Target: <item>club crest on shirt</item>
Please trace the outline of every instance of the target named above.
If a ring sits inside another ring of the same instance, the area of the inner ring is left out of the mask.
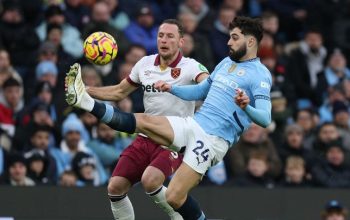
[[[175,79],[179,77],[181,73],[181,68],[172,68],[171,71],[171,76]]]
[[[230,68],[228,69],[228,73],[232,73],[235,69],[237,65],[236,64],[232,64]]]
[[[237,71],[237,76],[243,76],[245,74],[245,70],[243,69],[241,69]]]

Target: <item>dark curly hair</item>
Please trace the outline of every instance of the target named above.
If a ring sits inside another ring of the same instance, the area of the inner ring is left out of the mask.
[[[261,19],[257,18],[253,18],[241,16],[236,16],[238,17],[235,17],[231,23],[230,22],[229,29],[230,31],[234,29],[235,28],[239,28],[242,32],[242,34],[247,35],[253,35],[257,40],[258,44],[259,44],[263,36],[263,29]]]

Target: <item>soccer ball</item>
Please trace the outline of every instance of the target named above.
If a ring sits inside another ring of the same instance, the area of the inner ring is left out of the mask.
[[[104,65],[110,63],[116,57],[118,50],[117,44],[114,38],[109,34],[105,32],[95,32],[88,36],[84,42],[84,55],[88,61],[94,64],[99,65]]]

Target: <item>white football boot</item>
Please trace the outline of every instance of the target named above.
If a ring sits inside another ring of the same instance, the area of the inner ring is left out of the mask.
[[[85,86],[82,80],[81,73],[81,69],[80,64],[76,63],[71,66],[69,71],[66,75],[66,101],[69,105],[74,106],[80,108],[82,108],[81,103],[82,100],[85,93],[86,93]]]

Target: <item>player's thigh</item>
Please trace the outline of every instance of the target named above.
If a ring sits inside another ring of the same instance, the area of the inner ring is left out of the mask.
[[[139,152],[132,148],[127,148],[123,153],[119,159],[117,164],[112,174],[112,178],[114,176],[119,176],[128,179],[131,184],[132,185],[140,181],[143,173],[146,168],[148,165],[147,157],[145,156]]]
[[[198,173],[185,163],[182,163],[178,169],[175,173],[168,186],[167,193],[167,199],[174,200],[178,201],[186,199],[188,192],[199,183],[202,177],[202,174]]]
[[[143,114],[139,114],[135,114],[137,126],[137,132],[139,132],[143,133],[159,144],[167,146],[171,144],[174,138],[174,135],[173,130],[167,118],[162,116],[154,116]]]

